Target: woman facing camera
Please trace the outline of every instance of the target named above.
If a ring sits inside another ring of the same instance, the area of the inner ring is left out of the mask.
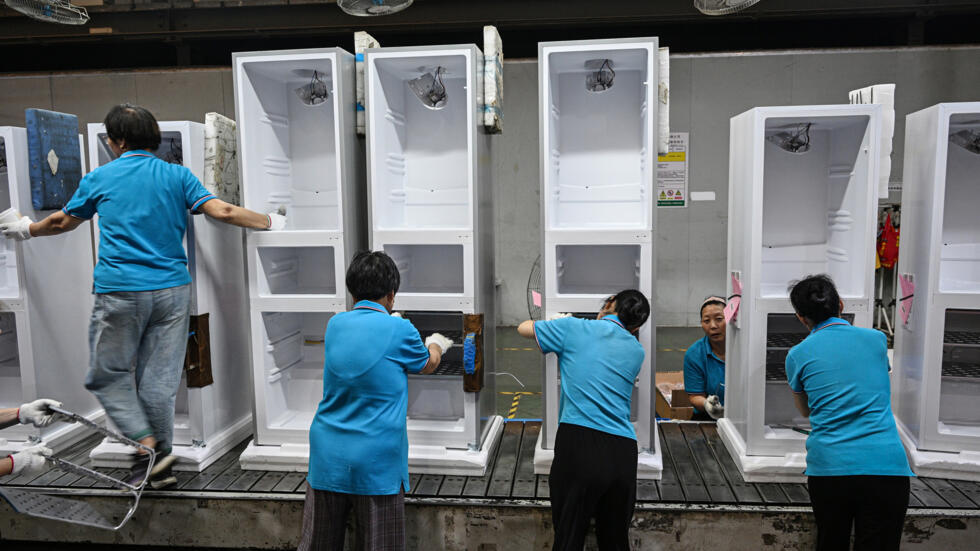
[[[724,315],[725,299],[715,295],[709,295],[702,303],[700,309],[701,327],[706,335],[688,347],[684,360],[684,381],[685,389],[695,410],[694,420],[705,420],[718,419],[724,415],[725,354],[726,338],[726,323]]]
[[[909,496],[911,473],[890,406],[890,388],[886,338],[880,331],[852,326],[840,317],[843,304],[831,279],[827,275],[808,276],[791,287],[790,298],[797,317],[810,331],[810,335],[789,351],[786,360],[786,373],[799,411],[810,418],[811,431],[806,441],[808,486],[817,526],[818,550],[849,550],[852,524],[855,528],[855,549],[898,550]]]

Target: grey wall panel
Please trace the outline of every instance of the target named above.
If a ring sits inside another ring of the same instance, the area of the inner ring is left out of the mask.
[[[25,108],[33,108],[52,109],[50,79],[44,75],[36,77],[16,77],[0,78],[0,125],[25,127]]]
[[[500,284],[498,291],[498,309],[500,321],[508,325],[518,323],[528,317],[526,290],[531,268],[540,251],[541,244],[539,199],[540,193],[538,143],[537,64],[533,59],[505,63],[504,72],[505,91],[504,98],[504,134],[493,136],[493,177],[495,188],[496,214],[496,278]]]
[[[106,74],[91,73],[87,74],[77,74],[57,75],[50,77],[53,100],[53,108],[58,111],[78,115],[81,133],[85,133],[89,122],[102,122],[107,112],[112,105],[125,102],[139,103],[137,95],[137,81],[142,77],[149,76],[136,73],[110,73]],[[184,95],[191,95],[185,91]]]
[[[685,209],[661,209],[658,213],[658,325],[697,325],[697,308],[703,295],[724,289],[727,234],[729,118],[752,107],[770,105],[845,103],[848,90],[875,83],[897,83],[892,181],[901,181],[905,115],[938,102],[980,100],[980,47],[885,50],[821,51],[672,56],[671,65],[671,126],[673,131],[688,131],[691,135],[689,190],[716,192],[716,201],[696,202]],[[496,275],[500,285],[500,322],[511,325],[527,318],[526,286],[530,268],[540,250],[537,109],[537,65],[535,60],[515,60],[505,62],[504,135],[492,137],[497,231]],[[81,124],[100,121],[111,104],[123,101],[136,101],[150,107],[161,120],[203,120],[204,112],[213,110],[232,116],[234,111],[230,71],[226,69],[16,77],[0,77],[0,124],[23,125],[25,107],[44,107],[79,114]]]
[[[225,103],[222,76],[219,72],[209,70],[195,70],[184,72],[151,73],[139,75],[136,80],[136,102],[152,111],[158,120],[186,120],[203,122],[205,113],[212,111],[224,112]]]

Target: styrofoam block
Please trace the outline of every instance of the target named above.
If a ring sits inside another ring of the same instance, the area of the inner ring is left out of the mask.
[[[251,417],[246,417],[212,437],[202,446],[194,446],[174,445],[171,453],[178,458],[173,469],[179,471],[201,472],[238,444],[251,433]],[[128,468],[132,466],[134,449],[130,446],[106,439],[89,453],[93,467],[116,468]]]
[[[897,422],[900,436],[905,447],[911,468],[917,476],[973,481],[980,482],[980,452],[970,451],[962,451],[958,453],[918,450],[903,423]]]
[[[879,186],[878,193],[880,198],[888,198],[888,185],[891,168],[891,155],[893,147],[893,139],[895,127],[895,84],[877,84],[849,92],[849,99],[851,104],[880,104],[884,106],[882,117],[880,148]]]
[[[355,85],[356,107],[356,120],[355,125],[357,135],[365,135],[365,113],[364,106],[365,88],[364,65],[364,53],[367,48],[380,48],[380,43],[376,39],[366,32],[358,31],[354,33],[355,53]]]
[[[495,416],[489,421],[490,425],[479,450],[454,449],[435,445],[410,445],[408,455],[409,472],[419,474],[436,474],[456,476],[485,476],[490,460],[499,444],[502,435],[504,424],[502,416]]]
[[[669,123],[669,48],[665,47],[661,47],[658,51],[659,77],[658,96],[658,155],[666,155],[669,151],[669,138],[670,134]]]
[[[253,439],[248,445],[240,457],[239,462],[242,469],[247,470],[260,470],[290,472],[307,472],[309,461],[309,445],[299,444],[284,444],[277,446],[258,446]]]
[[[805,482],[806,453],[790,453],[780,456],[750,456],[746,454],[744,442],[732,423],[726,417],[718,420],[717,425],[718,431],[726,448],[736,463],[746,482],[755,483],[767,483],[771,482],[786,483],[798,483]]]
[[[483,27],[484,39],[484,71],[483,75],[484,81],[484,119],[483,123],[489,133],[497,134],[502,132],[503,78],[503,57],[502,40],[496,27],[489,25]]]
[[[204,186],[221,200],[237,206],[241,206],[240,182],[238,172],[238,148],[236,132],[237,125],[234,120],[212,112],[205,115],[204,141],[205,150],[204,165]]]

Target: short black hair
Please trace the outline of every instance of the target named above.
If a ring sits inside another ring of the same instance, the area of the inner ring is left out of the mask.
[[[640,291],[633,289],[630,289],[621,291],[609,299],[616,301],[616,314],[621,322],[628,330],[633,331],[637,329],[645,323],[649,317],[650,311],[650,306],[648,300]]]
[[[790,301],[796,313],[805,318],[812,324],[818,324],[830,318],[840,315],[840,297],[833,281],[829,275],[822,274],[808,276],[803,279],[790,284]]]
[[[394,261],[384,251],[361,251],[354,256],[346,273],[346,286],[355,301],[364,300],[378,300],[390,293],[398,291],[400,283],[400,274]]]
[[[124,103],[112,107],[104,119],[107,135],[115,142],[123,142],[128,150],[134,150],[138,149],[151,151],[155,151],[161,143],[161,133],[156,119],[150,111],[142,107]]]

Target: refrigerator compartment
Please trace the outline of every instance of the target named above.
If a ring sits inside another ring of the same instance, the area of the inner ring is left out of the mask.
[[[438,294],[447,293],[460,294],[464,292],[464,245],[408,244],[383,244],[384,251],[393,259],[399,270],[401,278],[399,293],[431,293]]]
[[[334,247],[327,246],[311,247],[257,247],[259,296],[280,295],[336,295],[337,289]]]
[[[556,265],[557,291],[559,295],[584,294],[610,296],[624,289],[636,289],[640,287],[641,245],[556,245]]]

